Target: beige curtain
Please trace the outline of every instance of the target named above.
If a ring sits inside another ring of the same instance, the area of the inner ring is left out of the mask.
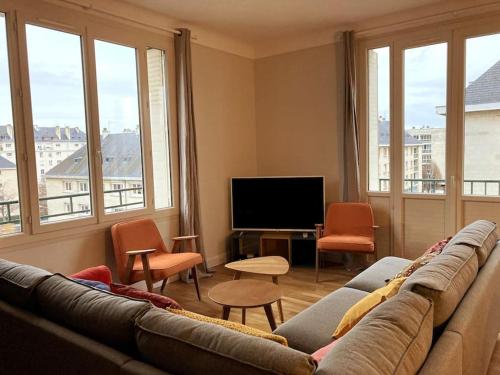
[[[348,202],[359,201],[360,197],[359,164],[359,135],[356,102],[356,69],[355,52],[354,31],[347,31],[343,33],[344,55],[344,70],[345,74],[344,79],[344,100],[345,106],[344,111],[343,132],[343,142],[342,169],[343,183],[341,187],[342,193],[342,200]]]
[[[180,236],[198,234],[197,247],[204,259],[204,265],[205,271],[207,271],[206,260],[201,233],[201,224],[199,190],[195,125],[193,101],[192,84],[191,50],[190,41],[190,30],[186,29],[180,29],[181,34],[175,34],[175,56],[177,103],[178,131],[179,157],[180,203]]]

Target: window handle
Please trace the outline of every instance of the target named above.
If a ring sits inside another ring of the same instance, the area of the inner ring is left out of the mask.
[[[101,150],[97,150],[96,153],[96,157],[97,161],[101,163],[102,166],[103,163],[102,154]]]

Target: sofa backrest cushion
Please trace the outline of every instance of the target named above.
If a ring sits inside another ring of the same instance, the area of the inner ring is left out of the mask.
[[[463,244],[475,248],[477,255],[479,268],[483,266],[495,245],[498,239],[495,223],[487,220],[478,220],[466,226],[453,237],[445,248],[445,249],[456,244]]]
[[[37,285],[52,275],[50,272],[32,266],[19,264],[5,260],[0,259],[0,299],[17,306],[25,308],[32,309],[35,303],[34,290]]]
[[[80,284],[61,275],[56,274],[43,282],[36,288],[36,294],[39,311],[44,317],[124,352],[129,354],[136,352],[134,333],[135,320],[152,307],[149,302],[136,300],[116,295]]]
[[[444,249],[442,253],[435,257],[426,265],[410,275],[402,286],[400,290],[411,290],[425,297],[432,299],[434,303],[434,326],[437,327],[446,322],[453,313],[477,275],[478,269],[478,264],[475,250],[465,245],[454,245]]]
[[[257,374],[312,374],[315,369],[315,363],[311,356],[269,340],[251,336],[216,325],[195,320],[163,310],[154,307],[137,320],[136,331],[137,346],[142,359],[167,372],[183,374]]]
[[[404,291],[386,301],[367,314],[349,333],[342,337],[334,347],[320,362],[316,374],[327,375],[390,374],[415,374],[424,362],[432,343],[433,325],[433,308],[430,300],[412,292]]]

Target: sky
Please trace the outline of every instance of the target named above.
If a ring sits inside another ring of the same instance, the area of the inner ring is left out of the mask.
[[[41,126],[77,126],[84,130],[85,126],[84,95],[80,36],[34,26],[27,25],[27,39],[32,105],[34,123]],[[96,41],[95,45],[98,92],[99,115],[101,128],[106,128],[111,132],[121,132],[124,128],[135,129],[139,121],[135,49],[114,44]],[[405,128],[426,126],[435,127],[445,127],[445,116],[437,115],[435,108],[446,104],[446,81],[447,47],[445,43],[404,50],[405,72]],[[500,59],[500,34],[469,39],[466,43],[466,82],[473,81]],[[9,92],[9,80],[6,47],[5,25],[4,18],[0,16],[0,124],[12,123],[11,96],[4,94]],[[389,118],[389,57],[388,48],[378,49],[379,115]]]
[[[75,126],[87,132],[85,111],[81,43],[79,36],[27,24],[26,29],[28,53],[28,61],[33,119],[34,124],[41,126]],[[135,49],[105,42],[95,41],[95,48],[100,128],[107,128],[111,133],[121,132],[124,128],[135,129],[139,122],[136,63]],[[0,124],[12,123],[11,99],[9,95],[5,95],[9,90],[9,77],[6,50],[5,19],[0,16]]]
[[[439,44],[404,50],[405,69],[404,73],[405,79],[404,85],[405,91],[405,128],[428,126],[433,127],[445,127],[445,116],[437,115],[435,110],[436,106],[446,105],[446,79],[447,47],[446,43]],[[500,34],[491,35],[467,39],[466,44],[466,85],[473,81],[486,71],[500,59]],[[379,114],[389,120],[389,48],[382,48],[374,50],[378,56],[378,94]]]

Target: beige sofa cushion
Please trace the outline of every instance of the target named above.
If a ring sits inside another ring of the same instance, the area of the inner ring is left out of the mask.
[[[445,249],[456,244],[462,244],[471,246],[475,248],[477,254],[479,267],[483,266],[495,245],[498,240],[498,236],[496,230],[496,223],[486,220],[478,220],[468,225],[461,230],[453,237],[445,248]]]
[[[433,325],[433,310],[431,301],[417,294],[408,291],[404,291],[384,302],[368,314],[347,334],[336,344],[330,353],[320,362],[316,374],[323,375],[393,374],[397,375],[408,374],[415,374],[424,362],[432,343]]]
[[[405,283],[402,285],[401,290],[411,290],[425,297],[432,299],[434,303],[434,326],[436,327],[446,322],[453,313],[477,275],[478,269],[478,262],[475,250],[465,245],[454,245],[447,248],[423,267],[419,269],[409,276]]]
[[[217,325],[198,321],[163,310],[153,308],[138,320],[136,326],[136,339],[139,352],[144,360],[165,371],[180,374],[291,374],[305,375],[314,373],[315,363],[311,356],[287,347],[272,341],[239,333]]]

